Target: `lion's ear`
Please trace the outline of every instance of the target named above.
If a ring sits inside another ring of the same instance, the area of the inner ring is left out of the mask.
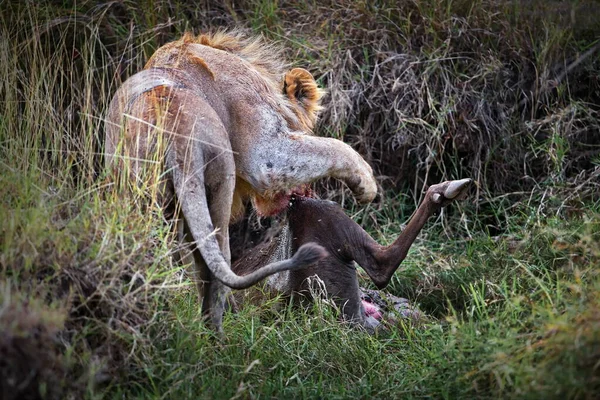
[[[285,74],[283,88],[283,92],[291,101],[299,106],[301,112],[298,116],[312,129],[316,120],[318,113],[321,109],[320,100],[324,93],[324,91],[318,87],[314,78],[308,71],[302,68],[294,68]]]

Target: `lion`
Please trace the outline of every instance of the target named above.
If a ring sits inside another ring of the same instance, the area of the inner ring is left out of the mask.
[[[242,278],[231,271],[228,225],[239,218],[249,199],[260,216],[275,215],[285,210],[292,195],[307,193],[310,183],[326,176],[344,181],[361,202],[371,202],[378,191],[371,167],[356,151],[338,139],[312,136],[323,93],[309,72],[298,67],[284,73],[284,65],[275,48],[258,39],[247,38],[237,32],[220,32],[195,36],[187,32],[181,39],[160,47],[151,57],[142,71],[127,79],[112,98],[106,117],[106,164],[115,172],[137,181],[149,163],[159,163],[162,169],[161,194],[165,204],[177,204],[179,239],[190,247],[203,314],[217,331],[222,332],[222,320],[226,299],[231,289],[245,289],[274,273],[312,265],[327,254],[322,247],[308,242],[291,259],[267,265]]]

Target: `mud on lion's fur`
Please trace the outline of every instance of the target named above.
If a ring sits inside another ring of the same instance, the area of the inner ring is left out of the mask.
[[[334,177],[345,181],[361,201],[371,201],[378,190],[370,166],[351,147],[336,139],[311,136],[320,106],[321,91],[308,71],[296,68],[286,72],[276,47],[237,33],[218,32],[214,34],[194,36],[189,34],[158,49],[142,71],[129,78],[116,93],[108,110],[106,124],[106,161],[115,173],[124,174],[133,181],[140,179],[150,160],[162,166],[161,197],[166,204],[177,204],[179,239],[188,246],[184,259],[193,262],[204,313],[217,330],[221,330],[222,315],[228,288],[246,288],[274,273],[310,265],[326,254],[320,246],[308,243],[290,259],[267,265],[242,278],[231,271],[228,229],[229,223],[240,215],[246,201],[251,199],[259,214],[273,215],[283,211],[291,194],[304,192],[308,184],[322,177]]]

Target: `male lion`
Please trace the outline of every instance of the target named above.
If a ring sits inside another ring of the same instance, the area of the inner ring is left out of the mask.
[[[267,276],[280,271],[300,268],[316,262],[326,254],[322,247],[308,242],[292,259],[265,266],[243,277],[234,274],[230,269],[229,223],[241,214],[246,200],[250,198],[260,215],[275,215],[285,209],[292,194],[305,192],[309,183],[323,177],[334,177],[345,181],[361,201],[371,201],[378,190],[370,166],[350,146],[336,139],[311,136],[322,93],[307,70],[296,68],[284,74],[281,63],[273,49],[257,40],[244,39],[239,33],[219,33],[195,36],[189,34],[158,49],[142,71],[129,78],[116,93],[109,106],[106,128],[106,144],[107,164],[135,179],[139,177],[147,160],[159,161],[164,167],[164,196],[167,203],[174,198],[180,211],[180,240],[191,244],[198,289],[203,298],[202,310],[216,329],[222,332],[222,318],[228,287],[240,289],[249,287]],[[162,144],[164,155],[157,156]]]

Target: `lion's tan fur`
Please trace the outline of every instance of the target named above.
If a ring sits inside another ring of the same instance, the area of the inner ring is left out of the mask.
[[[319,102],[326,91],[317,86],[311,74],[302,68],[295,68],[286,72],[288,63],[282,61],[282,50],[277,46],[265,43],[261,38],[248,38],[238,31],[227,31],[219,30],[212,33],[204,33],[197,35],[187,32],[178,40],[164,45],[153,54],[146,64],[144,68],[163,67],[186,69],[189,64],[195,64],[207,72],[214,81],[218,72],[213,70],[203,58],[188,50],[189,44],[199,44],[230,53],[238,56],[253,66],[255,70],[259,72],[260,83],[266,85],[269,89],[271,96],[265,96],[261,99],[272,104],[284,117],[292,129],[305,131],[311,133],[322,107]],[[231,220],[235,221],[242,217],[247,199],[259,197],[244,181],[237,181],[231,213]]]
[[[311,74],[302,68],[297,68],[287,71],[289,64],[283,61],[282,50],[277,46],[265,43],[261,38],[248,38],[238,31],[226,31],[220,30],[212,33],[203,33],[196,36],[187,31],[179,40],[167,44],[162,47],[149,59],[144,68],[149,68],[159,66],[168,66],[180,68],[187,62],[195,63],[205,69],[214,79],[217,72],[211,69],[204,59],[185,50],[189,44],[199,44],[230,53],[238,56],[253,66],[271,89],[274,98],[264,100],[280,103],[286,103],[282,98],[292,101],[293,107],[279,107],[280,111],[292,128],[312,131],[321,110],[320,100],[326,92],[317,86]],[[301,90],[302,97],[297,99],[296,90]],[[178,57],[173,57],[174,52]]]

